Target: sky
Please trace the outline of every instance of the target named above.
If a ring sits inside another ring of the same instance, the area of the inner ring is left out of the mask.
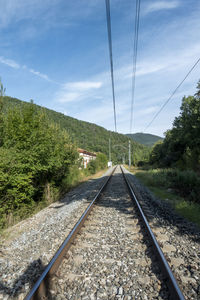
[[[109,130],[114,131],[114,121],[106,19],[105,0],[0,0],[0,76],[3,84],[6,89],[6,95],[26,101],[33,99],[36,104],[49,108],[75,118],[97,124]],[[132,133],[142,132],[200,56],[200,0],[141,0],[139,36],[133,123]],[[133,48],[135,7],[135,0],[110,0],[115,90],[116,99],[117,131],[121,133],[130,133],[130,121]],[[168,104],[151,125],[146,132],[161,136],[172,127],[174,118],[179,115],[181,102],[183,96],[193,95],[196,91],[197,83],[200,79],[200,65],[199,63]]]

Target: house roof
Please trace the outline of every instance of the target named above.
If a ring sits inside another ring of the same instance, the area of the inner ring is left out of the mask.
[[[85,154],[96,157],[96,154],[80,148],[78,148],[78,152],[81,153]]]

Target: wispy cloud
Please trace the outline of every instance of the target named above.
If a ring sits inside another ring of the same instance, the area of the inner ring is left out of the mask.
[[[16,62],[14,60],[5,58],[1,56],[0,57],[0,63],[4,64],[10,67],[15,69],[19,69],[20,67],[20,65]]]
[[[0,63],[1,63],[10,67],[14,69],[22,69],[26,70],[31,73],[47,81],[61,85],[61,84],[49,78],[48,75],[42,73],[31,68],[29,68],[25,65],[22,65],[22,66],[18,63],[12,59],[5,58],[1,56],[0,57]]]
[[[78,82],[71,82],[64,84],[64,88],[67,89],[74,89],[83,91],[85,90],[96,89],[101,87],[102,86],[102,82],[86,81],[80,81]]]
[[[48,30],[62,26],[68,27],[69,26],[73,26],[83,18],[87,17],[92,14],[96,11],[101,4],[98,0],[77,0],[73,2],[72,1],[52,0],[25,0],[27,1],[21,0],[14,1],[12,0],[1,0],[1,11],[4,12],[0,14],[0,28],[5,28],[12,23],[16,23],[25,21],[26,23],[28,20],[28,24],[26,24],[26,28],[23,27],[24,37],[29,38],[29,33],[34,36],[37,31],[37,35],[44,31]],[[37,30],[39,25],[41,30]],[[67,10],[67,16],[65,12],[66,12]]]
[[[57,101],[61,103],[65,103],[69,102],[78,101],[85,99],[87,97],[91,97],[92,95],[92,90],[101,88],[102,86],[102,82],[98,81],[79,81],[77,82],[70,82],[63,84],[61,88],[56,94],[56,100],[54,101]]]
[[[151,106],[147,108],[142,108],[142,109],[137,111],[137,113],[138,117],[145,116],[156,112],[159,108],[159,106]]]
[[[51,82],[55,82],[54,81],[50,79],[47,75],[42,73],[38,71],[36,71],[32,69],[28,69],[30,73],[31,73],[39,77]]]
[[[138,60],[138,69],[136,77],[136,89],[134,109],[134,132],[143,130],[145,125],[159,109],[160,105],[165,101],[184,75],[189,67],[194,63],[194,57],[198,57],[200,45],[198,42],[185,49],[181,49],[175,58],[174,53],[170,53],[166,56],[162,56],[156,57],[157,53],[152,52],[143,60]],[[68,110],[68,115],[87,121],[101,125],[113,130],[113,115],[112,96],[109,70],[95,75],[88,80],[83,82],[67,82],[56,95],[57,107],[60,102],[60,111]],[[116,103],[118,130],[121,132],[129,132],[130,107],[131,99],[131,88],[132,64],[127,64],[115,70]],[[168,117],[164,115],[165,120],[170,120],[169,125],[173,118],[177,113],[180,101],[184,94],[189,94],[187,83],[195,81],[191,76],[179,92],[181,93],[177,93],[172,102],[177,103],[176,107],[173,111],[173,117]],[[155,130],[155,133],[160,134],[167,129],[163,125]],[[80,102],[85,102],[84,107]],[[80,104],[81,109],[77,109]]]
[[[144,10],[145,15],[146,14],[161,10],[166,10],[173,9],[177,8],[180,4],[180,1],[154,1],[150,3],[149,3]]]
[[[58,92],[56,96],[56,101],[61,102],[59,103],[64,103],[76,101],[81,99],[81,94],[79,93],[73,92],[69,92],[61,90],[61,91]]]
[[[150,74],[159,72],[167,68],[167,64],[163,62],[156,62],[144,61],[146,62],[138,63],[137,68],[136,76],[143,76],[148,75]],[[128,66],[130,67],[127,67],[126,74],[125,73],[124,78],[131,78],[133,76],[132,71],[132,66]]]

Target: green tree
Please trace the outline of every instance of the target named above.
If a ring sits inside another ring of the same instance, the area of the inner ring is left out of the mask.
[[[0,79],[0,147],[2,143],[2,138],[3,122],[2,118],[3,110],[3,99],[2,99],[5,94],[5,90],[6,90],[3,86],[2,82],[1,81],[1,76]]]
[[[152,151],[151,156],[151,161],[155,162],[156,159],[160,166],[177,166],[180,168],[186,169],[188,168],[196,170],[200,169],[200,104],[200,81],[197,86],[197,93],[193,96],[183,97],[182,102],[180,109],[180,115],[176,117],[173,123],[173,128],[167,131],[165,138],[163,142],[160,146],[156,146]]]
[[[162,141],[158,141],[153,147],[150,155],[150,163],[153,164],[157,164],[160,160],[162,156],[162,150],[161,150],[163,146],[163,142]]]
[[[0,79],[0,97],[5,96],[5,94],[6,88],[3,87],[3,83],[1,81],[1,76]]]
[[[76,149],[65,130],[63,130],[57,125],[49,121],[44,111],[39,109],[33,104],[27,104],[22,107],[11,108],[3,117],[3,135],[2,144],[0,148],[0,215],[4,216],[23,208],[30,209],[34,203],[41,201],[43,195],[47,185],[53,188],[59,187],[64,177],[68,175],[70,167],[74,164],[78,156]]]

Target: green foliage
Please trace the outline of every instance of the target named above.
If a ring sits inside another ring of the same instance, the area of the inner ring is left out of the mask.
[[[58,126],[49,121],[44,111],[39,109],[33,104],[28,104],[21,107],[14,107],[9,109],[3,116],[2,143],[0,149],[0,214],[5,221],[5,216],[10,214],[25,207],[33,207],[35,202],[39,202],[45,193],[45,189],[49,186],[50,190],[47,195],[52,194],[52,190],[56,190],[62,180],[69,172],[70,168],[78,158],[78,154],[75,147],[71,142],[67,133]],[[6,225],[1,222],[0,227]]]
[[[77,145],[80,148],[85,149],[89,151],[96,152],[100,152],[105,154],[109,157],[108,149],[109,137],[111,140],[111,149],[112,161],[115,163],[122,163],[123,156],[128,163],[128,145],[129,138],[125,135],[106,130],[102,127],[98,126],[94,124],[78,120],[60,113],[44,108],[44,111],[48,117],[48,119],[59,125],[63,129],[67,130],[71,138],[73,143]],[[132,157],[132,161],[136,164],[140,161],[148,161],[150,151],[149,147],[139,144],[133,140],[131,141]],[[9,107],[20,107],[25,105],[26,103],[17,99],[9,97],[3,97],[4,105],[4,112],[8,111]],[[117,145],[121,145],[121,148],[115,147]],[[39,109],[41,107],[35,106]],[[127,150],[124,150],[124,146]]]
[[[95,174],[97,172],[97,168],[98,168],[96,160],[92,160],[94,161],[90,161],[88,164],[87,168],[90,174]]]
[[[150,156],[150,162],[158,166],[165,167],[173,166],[183,170],[186,169],[192,169],[198,171],[200,170],[200,83],[198,83],[198,90],[195,96],[184,97],[182,101],[180,116],[175,118],[172,129],[167,131],[165,138],[162,144],[157,145],[154,147]]]
[[[163,142],[162,141],[158,141],[154,146],[152,149],[150,156],[150,163],[153,163],[160,162],[160,160],[162,152],[161,150],[163,145],[162,146]]]
[[[135,174],[137,178],[139,178],[158,198],[163,200],[170,204],[176,211],[178,213],[187,219],[198,224],[200,227],[200,202],[198,198],[199,191],[196,195],[196,199],[195,202],[188,201],[188,196],[185,196],[185,199],[177,194],[182,194],[182,189],[179,191],[177,185],[181,184],[182,177],[185,177],[185,183],[188,179],[186,173],[179,171],[177,175],[175,171],[171,169],[165,170],[158,169],[156,170],[151,170],[147,172],[145,171],[139,171]],[[195,176],[196,180],[198,179],[194,171],[192,177]],[[176,188],[172,189],[171,187],[176,185]],[[169,179],[173,177],[172,181]],[[176,176],[172,176],[173,173]],[[191,187],[191,192],[193,189]],[[184,185],[187,186],[187,183]],[[174,181],[175,178],[175,183]],[[178,182],[179,179],[179,183]]]
[[[93,174],[94,174],[98,171],[102,169],[106,168],[108,160],[107,159],[106,155],[101,153],[98,153],[96,159],[89,162],[88,167],[87,167],[90,173]]]
[[[95,161],[96,161],[97,164],[99,169],[103,169],[107,167],[107,164],[108,160],[106,155],[102,153],[98,153]]]
[[[164,138],[155,135],[142,133],[136,133],[134,134],[126,134],[127,136],[137,142],[146,146],[152,147],[153,145],[159,141],[162,141],[163,139]]]
[[[5,88],[4,88],[2,83],[1,80],[1,76],[0,79],[0,147],[2,142],[2,138],[3,122],[2,118],[3,108],[3,97],[5,94]]]
[[[24,102],[10,97],[4,96],[5,90],[1,83],[0,128],[0,228],[11,225],[14,217],[19,219],[31,214],[38,207],[42,207],[47,203],[57,200],[62,192],[67,190],[79,182],[83,176],[92,174],[106,167],[108,154],[108,143],[110,137],[113,145],[121,145],[127,149],[126,159],[128,159],[128,138],[124,135],[108,131],[103,128],[96,125],[74,119],[53,111],[45,109],[33,104],[33,100],[29,103]],[[99,152],[95,161],[91,162],[87,170],[79,170],[77,146],[86,149],[90,151]],[[149,149],[132,141],[132,160],[136,164],[141,160],[148,160]],[[114,163],[121,161],[125,151],[112,147],[112,159]]]
[[[79,168],[78,164],[74,164],[74,165],[70,167],[68,174],[64,177],[61,183],[61,190],[65,192],[69,190],[71,188],[78,184],[81,180],[83,176],[83,175],[80,169]]]
[[[3,87],[3,85],[1,81],[1,76],[0,79],[0,97],[5,95],[5,91],[7,90]]]
[[[196,172],[189,170],[182,171],[177,169],[152,169],[142,173],[145,175],[146,179],[146,184],[155,187],[159,186],[161,187],[174,189],[179,195],[185,198],[189,201],[197,202],[200,204],[199,194],[200,192],[200,179]]]

